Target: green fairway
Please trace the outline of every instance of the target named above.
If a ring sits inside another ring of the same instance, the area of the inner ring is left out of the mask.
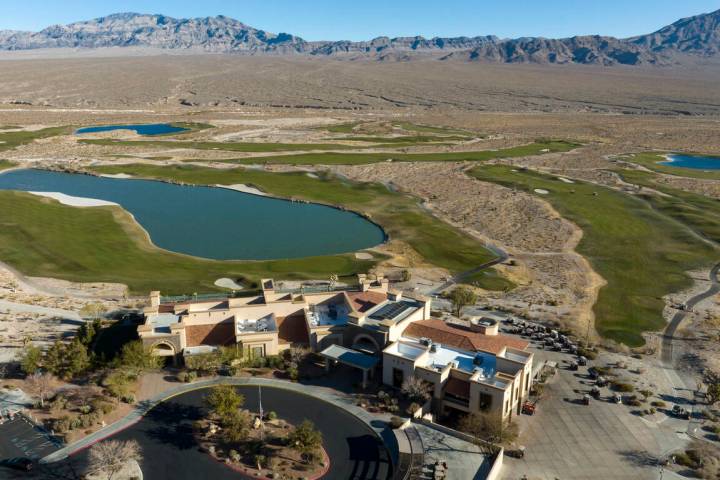
[[[709,171],[700,169],[686,168],[667,165],[661,165],[659,162],[667,161],[665,154],[653,153],[649,152],[647,153],[642,153],[624,157],[623,160],[641,165],[656,172],[677,176],[705,179],[720,179],[720,171]]]
[[[223,170],[190,166],[121,165],[92,167],[92,171],[109,174],[124,173],[146,178],[165,179],[191,184],[211,185],[222,184],[244,184],[251,185],[278,197],[298,199],[338,206],[363,213],[383,227],[390,237],[407,243],[431,264],[446,268],[453,272],[465,271],[492,260],[495,256],[478,241],[429,214],[418,205],[417,199],[390,191],[381,184],[348,182],[329,176],[313,178],[304,173],[273,173],[250,169],[237,168],[230,170]]]
[[[273,261],[212,261],[176,254],[158,249],[150,244],[145,233],[126,212],[117,207],[87,208],[81,209],[62,205],[57,202],[20,192],[0,191],[0,259],[28,275],[50,277],[82,282],[115,282],[127,284],[133,293],[144,294],[151,290],[160,289],[169,294],[191,294],[198,291],[217,291],[214,282],[221,277],[240,279],[243,284],[263,277],[296,278],[327,278],[333,273],[344,276],[365,272],[376,262],[357,260],[352,254]]]
[[[8,169],[13,167],[17,165],[16,164],[6,160],[0,160],[0,171]]]
[[[334,150],[341,150],[355,148],[351,146],[338,144],[297,144],[275,143],[229,142],[174,141],[170,140],[125,140],[103,139],[82,139],[79,143],[94,145],[111,146],[177,149],[214,150],[255,153],[291,151]]]
[[[0,132],[0,151],[10,150],[25,144],[32,143],[34,140],[56,136],[69,134],[73,131],[71,127],[52,127],[34,131],[24,131]]]
[[[390,160],[404,162],[460,161],[484,161],[494,159],[538,155],[546,153],[563,152],[577,148],[577,144],[564,141],[549,141],[543,140],[526,145],[498,150],[491,150],[467,152],[429,153],[335,153],[331,152],[323,153],[313,153],[235,159],[232,163],[249,164],[280,164],[303,165],[330,165],[337,164],[344,165],[376,163]]]
[[[594,308],[597,330],[602,336],[633,346],[645,344],[641,332],[658,330],[666,326],[661,313],[664,307],[663,296],[690,286],[692,282],[685,272],[697,268],[711,265],[720,257],[719,252],[698,239],[683,225],[666,216],[664,212],[652,209],[644,200],[609,189],[586,183],[567,184],[553,177],[529,171],[515,171],[505,166],[481,166],[470,171],[476,178],[533,193],[534,189],[549,190],[549,195],[537,195],[552,204],[562,216],[574,222],[583,229],[584,234],[577,250],[590,261],[593,267],[608,283],[600,292],[598,300]]]

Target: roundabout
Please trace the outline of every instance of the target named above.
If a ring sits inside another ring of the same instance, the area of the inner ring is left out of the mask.
[[[179,394],[160,403],[149,411],[141,420],[110,438],[118,440],[135,440],[140,444],[143,455],[141,466],[145,479],[163,478],[181,480],[203,478],[224,479],[255,478],[232,469],[201,451],[193,433],[192,423],[206,415],[203,399],[209,391],[208,387]],[[274,411],[281,418],[293,424],[299,424],[306,419],[314,423],[323,436],[323,446],[330,460],[329,470],[321,478],[331,480],[384,480],[392,478],[393,468],[390,454],[382,441],[367,424],[342,408],[315,397],[289,389],[262,386],[262,406],[264,411]],[[258,386],[243,385],[235,387],[245,398],[244,408],[254,412],[259,410]],[[88,450],[84,450],[73,456],[78,460],[84,460]]]

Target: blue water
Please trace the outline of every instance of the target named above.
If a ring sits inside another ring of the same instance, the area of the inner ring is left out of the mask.
[[[79,129],[74,133],[79,134],[94,133],[121,130],[134,130],[137,134],[147,136],[164,135],[178,133],[188,131],[189,129],[168,124],[129,124],[127,125],[112,125],[88,127]]]
[[[183,186],[148,180],[128,180],[29,169],[11,171],[0,175],[0,190],[59,192],[73,196],[105,200],[117,203],[130,212],[149,234],[154,244],[167,250],[212,259],[264,260],[307,257],[352,252],[378,245],[385,240],[385,234],[379,226],[354,213],[315,204],[295,203],[283,200],[253,195],[222,188]]]
[[[695,156],[687,155],[670,155],[667,157],[671,160],[664,162],[660,162],[661,165],[684,168],[707,170],[720,170],[720,157]]]

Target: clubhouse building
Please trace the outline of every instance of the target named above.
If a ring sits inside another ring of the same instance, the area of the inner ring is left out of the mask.
[[[406,297],[402,292],[389,289],[387,278],[360,275],[356,288],[337,290],[312,288],[292,289],[277,288],[273,279],[261,280],[262,293],[249,297],[186,299],[161,298],[160,292],[152,292],[143,324],[138,327],[138,333],[145,346],[176,364],[189,356],[213,352],[222,346],[237,346],[249,356],[275,356],[293,345],[305,345],[326,359],[326,367],[340,363],[362,370],[364,383],[376,372],[381,372],[383,383],[398,388],[411,376],[423,379],[432,393],[432,410],[438,413],[492,411],[508,418],[518,412],[530,389],[533,354],[526,351],[528,342],[499,334],[497,321],[486,319],[463,322],[455,318],[439,319],[431,318],[431,299],[421,296]]]

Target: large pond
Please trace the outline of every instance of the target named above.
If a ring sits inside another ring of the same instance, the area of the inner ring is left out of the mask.
[[[661,165],[684,168],[707,170],[720,170],[720,157],[697,156],[687,155],[681,155],[668,155],[668,161],[664,162],[660,162]]]
[[[377,225],[354,213],[316,204],[299,203],[244,193],[224,188],[185,186],[149,180],[121,179],[29,169],[10,171],[0,175],[0,190],[16,190],[34,192],[59,192],[71,196],[98,199],[116,203],[130,212],[149,234],[154,244],[167,250],[212,259],[260,260],[294,258],[352,252],[378,245],[385,240],[384,231]]]
[[[78,134],[82,134],[104,132],[120,130],[131,130],[136,132],[137,134],[147,136],[164,135],[184,132],[190,130],[189,129],[169,124],[130,124],[126,125],[113,125],[86,127],[78,129],[75,133]]]

